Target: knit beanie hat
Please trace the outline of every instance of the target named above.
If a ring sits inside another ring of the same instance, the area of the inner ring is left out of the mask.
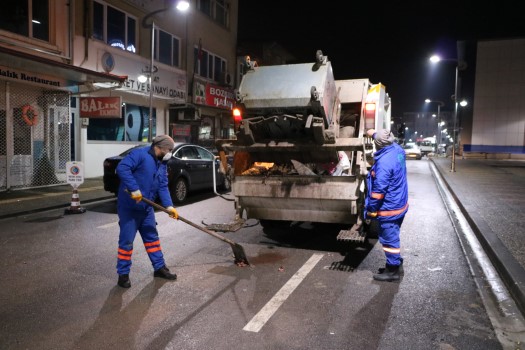
[[[170,136],[166,135],[157,135],[153,140],[152,145],[160,148],[169,149],[173,149],[175,145],[174,141]]]
[[[390,145],[394,143],[394,137],[392,133],[388,130],[384,129],[380,129],[378,130],[377,130],[374,136],[374,142],[376,146],[376,149],[379,150]]]

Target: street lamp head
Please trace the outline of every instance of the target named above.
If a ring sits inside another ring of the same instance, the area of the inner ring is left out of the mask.
[[[145,83],[148,79],[148,77],[144,74],[142,74],[138,76],[137,79],[140,83]]]
[[[183,0],[181,0],[177,2],[176,6],[177,10],[182,11],[187,11],[190,6],[189,1]]]
[[[166,8],[162,8],[151,12],[145,15],[142,20],[142,27],[145,28],[153,28],[154,25],[152,20],[150,24],[150,22],[148,22],[149,18],[150,18],[155,15],[168,10],[172,8],[176,8],[178,10],[182,12],[184,12],[188,10],[190,6],[189,1],[185,0],[177,0]]]
[[[440,61],[441,59],[438,55],[434,55],[430,57],[430,61],[433,63],[436,63]]]
[[[465,100],[463,100],[459,102],[460,106],[463,107],[467,106],[468,104],[469,103]]]

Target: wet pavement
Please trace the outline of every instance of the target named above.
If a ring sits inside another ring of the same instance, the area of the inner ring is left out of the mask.
[[[525,314],[525,160],[462,159],[457,157],[455,163],[456,172],[451,172],[451,158],[431,158],[459,205],[462,211],[523,314]],[[72,208],[75,201],[72,186],[68,184],[57,186],[0,192],[0,219],[4,219],[52,209],[64,208],[65,212]],[[78,188],[78,201],[81,208],[92,202],[111,199],[115,196],[103,189],[102,177],[87,179]]]

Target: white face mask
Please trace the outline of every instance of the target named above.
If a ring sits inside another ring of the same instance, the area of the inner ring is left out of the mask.
[[[172,154],[173,153],[169,152],[165,154],[162,160],[163,161],[167,161],[171,159],[172,155]]]

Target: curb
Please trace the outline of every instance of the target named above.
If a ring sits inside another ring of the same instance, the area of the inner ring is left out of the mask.
[[[58,205],[54,205],[21,211],[10,213],[11,214],[0,215],[0,220],[2,220],[16,217],[28,215],[53,210],[61,209],[65,209],[71,206],[67,204],[60,204]],[[114,195],[109,196],[99,197],[82,201],[82,204],[88,204],[96,202],[101,201],[112,199],[117,199]]]
[[[439,165],[435,163],[433,159],[431,159],[457,204],[476,236],[487,255],[494,266],[522,314],[525,316],[525,271],[497,236],[486,223],[484,219],[478,215],[476,211],[469,212],[465,206],[459,199],[446,179]]]

